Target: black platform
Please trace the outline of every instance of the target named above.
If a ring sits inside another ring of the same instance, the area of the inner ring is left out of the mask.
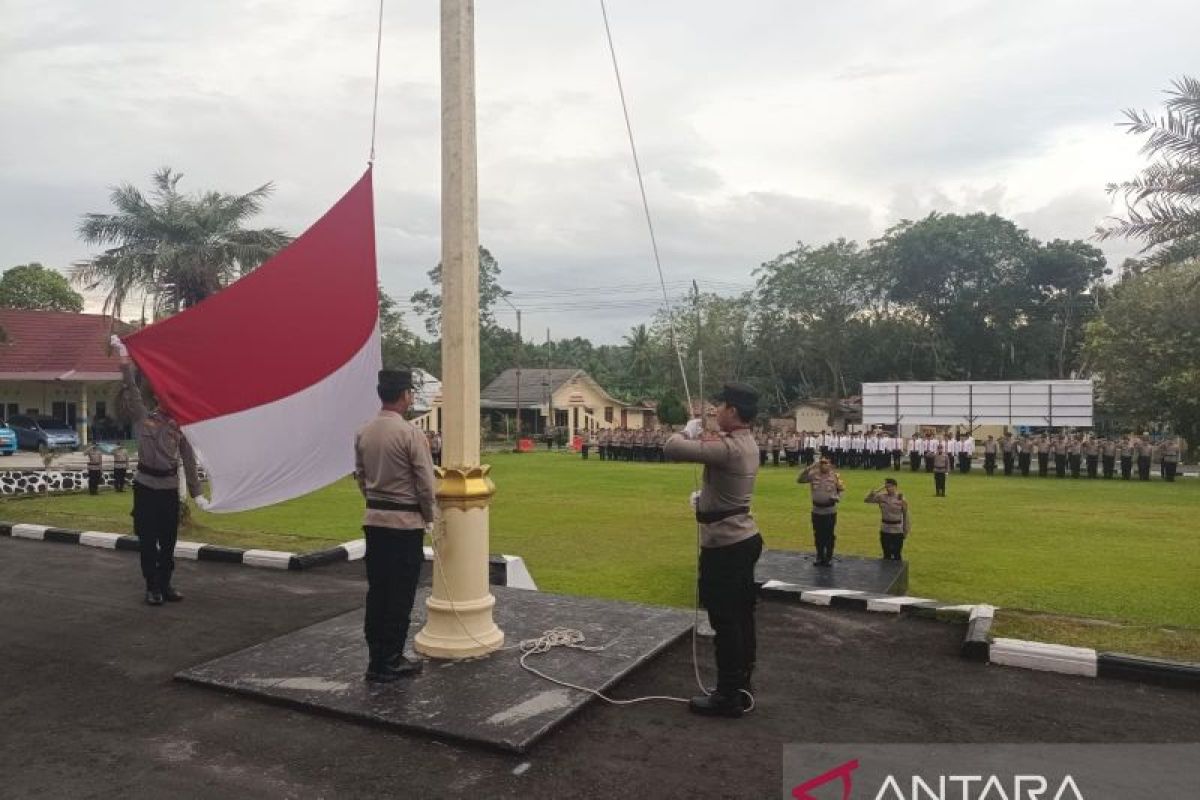
[[[756,565],[755,580],[764,596],[792,595],[808,590],[823,590],[838,589],[860,591],[883,595],[902,595],[907,591],[908,579],[907,562],[855,556],[836,556],[830,567],[816,567],[814,553],[779,550],[766,550]]]
[[[493,587],[497,603],[494,617],[506,636],[505,649],[483,658],[460,661],[427,661],[422,675],[389,684],[367,684],[363,679],[367,658],[362,629],[363,611],[353,611],[179,673],[175,678],[305,709],[441,737],[470,741],[521,753],[594,698],[591,694],[558,686],[519,668],[517,643],[555,627],[580,629],[589,645],[611,645],[601,653],[562,649],[528,657],[530,665],[559,679],[598,689],[608,688],[692,629],[692,611]],[[414,610],[413,635],[423,626],[427,589],[421,589]]]

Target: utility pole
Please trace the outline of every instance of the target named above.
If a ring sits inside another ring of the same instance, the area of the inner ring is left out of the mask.
[[[499,297],[516,312],[518,342],[515,361],[516,377],[516,410],[515,433],[517,444],[515,450],[519,452],[519,445],[521,433],[521,378],[522,374],[521,367],[521,352],[523,348],[522,327],[522,312],[503,294]]]
[[[492,620],[495,601],[489,589],[489,507],[496,488],[488,476],[489,466],[480,464],[479,363],[479,298],[477,156],[475,128],[474,50],[474,0],[441,0],[442,240],[442,355],[445,432],[443,453],[445,466],[438,470],[437,496],[442,517],[436,523],[434,546],[437,563],[427,604],[427,622],[413,640],[417,651],[433,658],[460,659],[485,655],[501,647],[505,636]]]
[[[552,430],[555,426],[555,422],[552,403],[552,393],[550,387],[551,351],[551,345],[550,330],[548,326],[546,329],[546,355],[545,378],[543,383],[544,391],[544,396],[547,408],[547,430],[552,438],[554,436]]]

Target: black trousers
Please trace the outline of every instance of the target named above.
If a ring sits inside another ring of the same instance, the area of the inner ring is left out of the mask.
[[[1040,477],[1047,477],[1049,469],[1049,453],[1038,452],[1038,473]]]
[[[928,472],[933,472],[933,465],[934,455],[931,453],[926,453],[924,457],[925,471]]]
[[[1104,478],[1109,479],[1114,478],[1115,466],[1115,456],[1106,455],[1102,457],[1102,470]]]
[[[163,489],[152,489],[134,482],[133,489],[134,498],[132,515],[135,534],[139,541],[141,570],[148,590],[162,591],[170,586],[174,565],[173,555],[178,535],[179,508],[180,500],[177,488]]]
[[[764,449],[759,449],[759,462],[760,466],[765,466],[767,462],[767,451]]]
[[[900,450],[893,450],[891,453],[892,469],[898,472],[901,468],[902,454]]]
[[[1169,482],[1173,482],[1176,476],[1178,466],[1177,462],[1169,462],[1165,461],[1161,463],[1163,467],[1165,480]]]
[[[432,460],[435,465],[440,466],[441,464],[441,450],[431,451]]]
[[[994,473],[996,465],[996,453],[985,453],[984,469],[989,476]]]
[[[1068,460],[1072,478],[1079,478],[1081,474],[1081,455],[1068,453]]]
[[[921,454],[916,451],[910,451],[909,456],[911,472],[916,472],[920,469],[921,461]]]
[[[590,446],[587,444],[583,444],[581,448],[582,455],[582,459],[587,460],[589,456],[589,452]]]
[[[368,586],[364,624],[364,632],[371,662],[379,663],[403,652],[421,568],[424,561],[423,540],[424,531],[419,529],[400,529],[364,526],[366,545],[365,561]]]
[[[963,474],[968,474],[970,470],[970,457],[965,453],[958,453],[958,469]]]
[[[1003,470],[1005,475],[1009,476],[1013,474],[1014,461],[1013,452],[1002,452],[1003,460]]]
[[[88,489],[90,495],[98,495],[98,489],[101,483],[101,471],[88,469]]]
[[[882,550],[882,557],[886,560],[902,560],[901,554],[905,538],[903,534],[891,534],[880,531],[880,542]]]
[[[816,551],[817,561],[827,563],[832,560],[836,538],[835,534],[837,518],[837,514],[819,514],[814,512],[810,515],[814,534],[814,544]]]
[[[1151,456],[1139,456],[1137,460],[1139,479],[1144,481],[1149,480],[1150,476],[1151,460]]]
[[[1067,468],[1067,454],[1055,454],[1055,465],[1056,477],[1062,478],[1065,477]]]
[[[1099,457],[1094,455],[1088,455],[1086,458],[1086,470],[1089,478],[1098,478]]]
[[[1031,462],[1031,454],[1027,452],[1018,453],[1018,468],[1022,476],[1027,476],[1030,474]]]
[[[754,618],[757,592],[754,580],[754,569],[763,549],[762,536],[756,535],[731,545],[701,549],[699,579],[700,599],[707,611],[710,624],[715,632],[715,653],[718,673],[717,692],[731,696],[748,687],[756,659],[756,631]]]
[[[117,492],[124,492],[127,474],[127,468],[118,467],[114,469],[113,477],[114,483],[114,487]]]
[[[1133,461],[1132,456],[1123,456],[1120,458],[1122,478],[1128,480],[1131,478],[1132,474]]]
[[[935,492],[937,496],[945,496],[946,492],[946,480],[947,474],[944,472],[934,472]]]

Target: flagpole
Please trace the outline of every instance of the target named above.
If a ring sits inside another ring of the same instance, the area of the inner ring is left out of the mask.
[[[478,218],[474,78],[474,0],[441,0],[442,228],[442,280],[443,460],[437,492],[441,515],[434,537],[435,561],[432,592],[427,601],[427,623],[414,639],[415,650],[430,657],[453,659],[473,657],[491,652],[503,645],[504,635],[491,618],[495,601],[488,582],[489,532],[489,505],[496,488],[488,476],[489,467],[480,463]]]

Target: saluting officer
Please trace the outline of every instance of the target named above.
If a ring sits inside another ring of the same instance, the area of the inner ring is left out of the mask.
[[[822,458],[817,464],[809,467],[800,473],[796,482],[810,484],[812,506],[811,517],[816,553],[815,566],[831,566],[836,539],[837,505],[845,489],[844,483],[827,458]]]
[[[1069,435],[1067,441],[1067,456],[1072,478],[1079,478],[1081,475],[1082,453],[1082,446],[1077,436]]]
[[[411,370],[383,370],[378,373],[377,393],[382,405],[379,414],[356,433],[354,445],[356,466],[355,477],[367,504],[362,523],[366,541],[365,564],[368,584],[364,626],[369,655],[366,681],[389,682],[421,672],[421,662],[405,658],[404,651],[416,589],[424,559],[423,538],[435,520],[434,466],[431,452],[420,429],[404,418],[414,398]]]
[[[902,560],[901,555],[905,538],[910,530],[907,501],[898,491],[897,481],[890,477],[885,479],[883,487],[868,492],[864,502],[877,504],[881,511],[880,541],[884,560]]]
[[[1098,472],[1100,449],[1098,444],[1095,438],[1089,435],[1083,444],[1082,450],[1085,460],[1087,474],[1089,478],[1094,479],[1098,477]]]
[[[739,717],[750,704],[751,679],[756,659],[754,568],[764,544],[750,510],[756,476],[760,465],[758,446],[749,426],[758,414],[758,392],[742,383],[726,383],[717,398],[716,422],[722,434],[702,437],[703,420],[692,419],[681,434],[672,435],[665,444],[667,458],[704,464],[702,486],[694,505],[701,538],[699,594],[716,635],[715,646],[718,675],[716,690],[711,694],[692,698],[688,706],[692,712],[709,716]]]
[[[202,497],[194,452],[175,420],[158,408],[148,412],[134,377],[134,369],[125,346],[114,334],[110,340],[120,359],[123,382],[122,397],[137,437],[139,462],[133,484],[133,527],[139,542],[141,571],[146,584],[145,603],[159,607],[164,601],[177,602],[184,598],[172,585],[174,562],[173,555],[177,539],[180,503],[178,471],[182,461],[187,490],[201,508],[207,508],[207,499]]]

